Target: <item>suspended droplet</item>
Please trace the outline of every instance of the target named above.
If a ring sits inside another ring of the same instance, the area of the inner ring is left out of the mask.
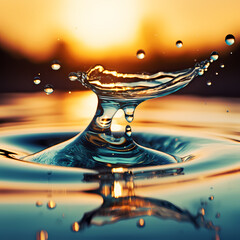
[[[49,209],[54,209],[56,207],[56,203],[52,200],[50,200],[47,205]]]
[[[36,204],[37,207],[39,207],[43,205],[42,201],[37,201]]]
[[[211,80],[210,82],[209,80],[207,83],[208,86],[211,86],[212,84]]]
[[[125,130],[125,134],[129,137],[131,137],[132,131],[130,126],[128,125],[127,125]]]
[[[211,54],[210,59],[214,61],[215,61],[219,58],[219,54],[215,51],[214,50]]]
[[[54,60],[52,63],[51,68],[54,70],[59,70],[61,67],[60,62],[58,60]]]
[[[220,73],[216,72],[215,74],[218,75]]]
[[[226,66],[223,64],[221,64],[220,67],[223,68]]]
[[[34,84],[38,85],[39,84],[41,83],[41,80],[39,76],[34,77],[34,81],[33,79]]]
[[[203,69],[199,69],[198,74],[199,76],[200,74],[200,76],[204,74],[204,70]]]
[[[80,227],[79,228],[79,223],[78,222],[74,222],[72,225],[72,229],[74,232],[78,232]]]
[[[213,61],[211,58],[210,60],[211,64]]]
[[[40,73],[37,74],[40,76]]]
[[[204,69],[208,69],[209,65],[210,67],[210,62],[208,61],[207,60],[203,67]]]
[[[231,56],[233,53],[234,52],[230,52]]]
[[[68,77],[70,81],[76,81],[78,78],[78,74],[76,72],[73,72],[69,73]]]
[[[129,123],[133,121],[134,117],[134,115],[135,107],[131,106],[130,107],[126,107],[123,109],[125,114],[125,118]]]
[[[209,200],[213,201],[211,200],[214,200],[214,196],[211,196],[210,195]]]
[[[71,91],[67,92],[70,94],[71,94]]]
[[[226,44],[230,46],[231,45],[233,45],[235,41],[235,37],[231,34],[228,34],[225,38],[225,40]]]
[[[179,49],[180,48],[183,46],[183,42],[180,40],[179,39],[176,43],[176,45]]]
[[[137,226],[141,228],[145,226],[145,222],[144,219],[140,218],[137,223]]]
[[[138,50],[136,54],[137,58],[140,59],[144,59],[145,57],[145,52],[142,50]]]
[[[36,240],[48,240],[48,235],[47,231],[43,230],[42,230],[38,232],[37,233]]]
[[[220,218],[220,213],[218,212],[215,217],[218,218]]]
[[[205,214],[205,209],[203,208],[201,208],[199,212],[203,217]]]
[[[51,95],[49,94],[53,93],[54,90],[52,85],[51,84],[47,84],[44,89],[44,91],[47,95]]]

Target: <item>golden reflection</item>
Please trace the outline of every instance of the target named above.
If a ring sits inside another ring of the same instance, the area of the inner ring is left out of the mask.
[[[44,230],[39,231],[41,232],[37,232],[36,240],[48,240],[48,233]]]
[[[118,198],[122,196],[123,187],[122,186],[120,182],[114,181],[113,189],[112,194],[112,195],[114,198]]]

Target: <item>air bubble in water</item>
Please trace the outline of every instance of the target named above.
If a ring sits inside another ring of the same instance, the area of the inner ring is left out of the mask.
[[[125,130],[125,134],[129,137],[131,137],[132,131],[130,126],[128,125],[127,125]]]
[[[50,200],[47,205],[49,209],[54,209],[56,207],[56,203],[52,200]]]
[[[183,42],[180,40],[179,39],[176,43],[176,45],[179,49],[180,48],[183,46]]]
[[[221,64],[220,67],[223,68],[226,66],[223,64]]]
[[[52,63],[51,68],[54,70],[59,70],[61,67],[60,62],[58,60],[54,60]]]
[[[225,38],[225,40],[226,44],[230,46],[231,45],[233,45],[235,41],[235,37],[231,34],[228,34]]]
[[[34,81],[33,79],[34,84],[38,85],[39,84],[41,83],[41,80],[39,76],[34,77]]]
[[[76,81],[78,78],[78,76],[76,72],[73,72],[69,73],[68,77],[70,81]]]
[[[78,222],[74,222],[72,225],[72,229],[74,232],[78,232],[80,227],[79,228],[79,223]]]
[[[44,92],[48,95],[52,94],[54,90],[52,85],[51,84],[47,84],[44,89]]]
[[[137,226],[141,228],[145,226],[145,222],[144,219],[140,218],[137,223]]]
[[[207,60],[203,68],[204,68],[206,72],[206,68],[207,70],[210,65],[210,62],[208,61]]]
[[[145,52],[142,50],[138,50],[136,54],[137,58],[140,59],[144,59],[145,57]]]
[[[215,61],[219,58],[219,54],[215,51],[214,50],[211,54],[210,59],[214,61]]]
[[[207,83],[208,86],[211,86],[212,84],[211,80],[210,82],[209,80]]]
[[[42,230],[38,232],[37,233],[36,240],[48,240],[48,235],[47,231],[43,230]]]

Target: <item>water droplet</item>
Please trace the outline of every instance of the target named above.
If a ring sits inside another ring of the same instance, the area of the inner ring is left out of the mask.
[[[208,61],[207,60],[203,67],[204,69],[208,69],[209,65],[210,67],[210,62]]]
[[[133,121],[134,117],[134,115],[135,107],[131,106],[132,107],[126,107],[123,109],[125,114],[125,118],[129,123]]]
[[[61,67],[60,62],[58,60],[54,60],[52,63],[51,68],[54,70],[59,70]]]
[[[144,219],[140,218],[137,223],[137,226],[141,228],[145,226],[145,222]]]
[[[230,52],[231,56],[233,53],[234,52]]]
[[[36,239],[39,240],[48,240],[48,235],[47,231],[43,230],[42,230],[38,232],[37,233]]]
[[[51,95],[49,94],[53,93],[54,89],[53,91],[53,86],[51,84],[47,84],[44,89],[44,91],[47,95]]]
[[[43,205],[42,201],[37,201],[36,204],[37,207],[39,207]]]
[[[207,83],[208,86],[211,86],[212,84],[211,80],[210,82],[209,80]]]
[[[216,72],[215,74],[218,75],[220,73]]]
[[[223,68],[226,66],[223,64],[221,64],[220,67]]]
[[[56,203],[52,200],[50,200],[47,205],[49,209],[54,209],[56,207]]]
[[[215,51],[214,50],[211,54],[210,59],[214,61],[215,61],[219,58],[219,54]]]
[[[210,195],[209,200],[213,201],[211,200],[214,200],[214,196],[211,196]]]
[[[199,69],[198,74],[198,75],[202,76],[204,74],[204,70],[203,69]]]
[[[203,208],[201,208],[199,212],[203,217],[205,214],[205,209]]]
[[[211,64],[213,61],[211,58],[210,60]]]
[[[225,38],[225,40],[226,44],[230,46],[231,45],[233,45],[235,41],[235,37],[231,34],[228,34]]]
[[[78,74],[76,72],[73,72],[69,73],[68,77],[70,81],[76,81],[78,78]]]
[[[145,52],[142,50],[138,50],[136,54],[137,58],[140,59],[144,59],[145,57]]]
[[[131,127],[128,125],[127,125],[125,130],[125,134],[129,137],[131,137],[132,131],[131,132]]]
[[[70,94],[71,94],[71,91],[67,92]]]
[[[228,113],[229,113],[229,110],[225,111]]]
[[[220,213],[219,212],[215,214],[217,215],[214,217],[219,218],[220,218]]]
[[[180,48],[183,46],[183,42],[180,40],[179,39],[176,43],[176,45],[179,49]]]
[[[80,227],[79,228],[79,223],[78,222],[74,222],[72,225],[72,229],[74,232],[78,232]]]
[[[34,77],[34,81],[33,79],[34,84],[38,85],[39,84],[41,83],[41,80],[39,76]]]

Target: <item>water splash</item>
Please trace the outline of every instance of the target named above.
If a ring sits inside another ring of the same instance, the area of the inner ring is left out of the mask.
[[[197,64],[192,68],[174,72],[160,72],[153,74],[135,74],[119,73],[115,71],[105,70],[103,66],[98,65],[90,69],[86,72],[77,72],[77,80],[81,82],[85,87],[90,89],[97,94],[98,102],[96,113],[88,127],[83,132],[72,139],[40,152],[24,158],[26,160],[56,165],[82,167],[100,170],[115,167],[134,167],[152,165],[162,165],[176,163],[183,160],[175,156],[138,145],[131,137],[131,127],[127,125],[123,136],[114,136],[111,131],[111,124],[114,116],[118,110],[123,109],[126,119],[130,124],[133,120],[136,107],[141,103],[149,99],[160,97],[170,94],[184,87],[203,71],[209,67],[210,63],[207,60]],[[76,74],[70,73],[71,80],[75,79]]]

